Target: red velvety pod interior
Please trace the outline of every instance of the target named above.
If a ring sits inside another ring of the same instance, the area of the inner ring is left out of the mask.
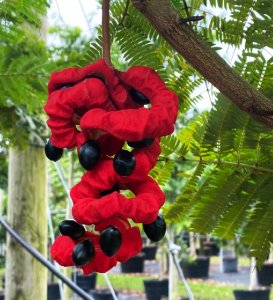
[[[140,232],[138,227],[132,227],[124,232],[122,235],[122,244],[119,250],[116,255],[119,262],[124,262],[138,254],[141,251],[142,247],[142,240]]]
[[[115,69],[107,65],[103,59],[100,59],[98,62],[90,64],[82,68],[74,68],[76,67],[67,68],[63,70],[52,73],[50,80],[48,84],[48,90],[49,94],[65,85],[70,84],[74,85],[82,81],[87,78],[94,76],[96,77],[100,77],[107,87],[107,88],[111,95],[119,84],[119,79],[116,73]],[[122,92],[126,95],[124,91]]]
[[[80,189],[81,193],[85,189],[90,189],[89,185],[86,181],[77,186],[75,191],[72,187],[71,195],[74,205],[72,209],[72,214],[76,221],[83,224],[95,224],[107,219],[115,217],[130,218],[137,223],[152,223],[157,217],[159,209],[161,208],[165,201],[165,195],[154,180],[148,176],[146,179],[138,182],[122,185],[122,189],[126,189],[130,190],[135,194],[135,198],[128,199],[123,195],[117,192],[98,198],[92,197],[89,193],[89,196],[83,198],[77,197]]]
[[[89,263],[81,268],[82,269],[84,274],[87,275],[94,272],[105,273],[114,267],[117,263],[117,261],[118,261],[116,256],[110,257],[106,256],[102,251],[99,245],[98,248],[95,248],[95,255],[93,260]]]
[[[157,158],[160,153],[159,139],[155,139],[154,143],[144,149],[136,149],[132,152],[136,160],[136,165],[135,169],[130,176],[123,177],[117,174],[113,166],[113,160],[110,158],[105,158],[101,160],[95,168],[87,172],[82,176],[81,181],[72,188],[70,192],[72,198],[76,203],[78,199],[91,197],[96,198],[100,198],[100,194],[106,190],[110,190],[117,184],[124,184],[132,182],[141,181],[146,178],[150,171],[156,164]]]
[[[101,152],[101,156],[107,156],[105,155],[112,156],[116,154],[119,150],[121,150],[124,144],[124,141],[118,139],[108,134],[102,134],[101,136],[97,137],[96,133],[90,133],[89,135],[89,139],[93,140],[94,138],[98,144]],[[77,135],[77,150],[79,151],[81,146],[88,140],[81,132]]]
[[[84,266],[80,267],[85,275],[95,272],[104,273],[108,271],[112,268],[117,264],[117,258],[115,257],[109,257],[104,254],[100,246],[99,240],[101,236],[93,234],[92,232],[86,231],[84,236],[90,237],[94,245],[95,253],[93,260]]]
[[[102,78],[105,84],[109,94],[111,101],[116,108],[116,109],[135,108],[139,107],[139,105],[131,101],[128,96],[128,92],[126,87],[121,83],[118,76],[119,72],[106,64],[104,60],[100,59],[98,62],[90,64],[82,68],[68,68],[61,71],[56,72],[52,73],[48,86],[48,90],[49,94],[65,85],[70,84],[76,84],[91,76],[96,76]]]
[[[74,263],[72,259],[72,253],[74,248],[76,244],[74,240],[67,236],[63,236],[61,235],[56,238],[50,250],[51,256],[58,264],[65,267],[74,265]]]
[[[59,264],[66,267],[70,266],[74,266],[74,263],[72,259],[72,255],[74,248],[78,242],[87,238],[90,238],[94,246],[95,250],[95,254],[93,260],[84,266],[80,267],[85,275],[95,272],[99,272],[104,273],[106,272],[116,265],[117,261],[117,257],[109,257],[104,254],[101,249],[99,243],[99,236],[87,231],[86,230],[85,236],[79,239],[74,241],[74,240],[67,236],[58,236],[54,242],[50,250],[52,258]]]
[[[96,272],[104,273],[108,271],[116,265],[117,261],[123,262],[134,256],[141,251],[142,245],[142,241],[140,232],[137,227],[131,227],[129,223],[126,219],[112,219],[107,221],[103,224],[98,224],[96,229],[101,231],[107,227],[112,226],[117,227],[121,231],[122,235],[122,244],[119,250],[115,256],[111,257],[106,256],[101,249],[99,243],[99,236],[87,231],[85,232],[85,236],[75,241],[67,236],[58,236],[54,242],[50,250],[52,258],[61,265],[66,267],[75,265],[72,259],[72,254],[75,247],[78,242],[87,238],[90,238],[94,246],[95,250],[95,254],[93,260],[84,266],[80,267],[85,275]]]
[[[108,93],[104,84],[98,79],[92,78],[81,82],[74,86],[69,88],[58,90],[49,95],[47,102],[44,108],[49,117],[47,124],[51,130],[52,134],[50,139],[54,146],[61,148],[73,148],[76,144],[77,133],[79,133],[73,120],[73,115],[76,113],[80,115],[84,112],[92,108],[103,107],[106,109],[115,109],[109,100]]]
[[[125,230],[126,231],[131,228],[131,226],[128,220],[123,218],[110,218],[100,222],[95,225],[95,230],[101,232],[106,229],[106,228],[111,226],[116,227],[122,234]]]
[[[166,118],[166,123],[170,124],[174,124],[176,120],[178,112],[178,96],[173,92],[167,88],[164,82],[160,77],[158,73],[153,69],[146,66],[133,66],[125,72],[120,72],[119,77],[122,83],[137,90],[147,97],[150,101],[153,107],[156,106],[156,107],[160,105],[161,108],[165,109],[164,115]]]
[[[120,79],[127,85],[136,89],[149,98],[152,106],[150,109],[143,107],[136,109],[129,109],[131,108],[111,112],[101,108],[89,110],[81,119],[80,124],[84,135],[88,129],[99,129],[111,134],[120,139],[131,141],[138,141],[147,138],[152,138],[159,137],[171,134],[174,129],[174,123],[176,119],[178,111],[178,99],[177,95],[169,90],[159,76],[153,69],[146,67],[132,67],[126,72],[120,74]]]
[[[60,265],[65,266],[73,266],[74,264],[73,260],[72,259],[72,253],[75,246],[78,242],[87,238],[91,239],[93,243],[98,244],[98,239],[99,239],[98,235],[95,234],[88,231],[85,231],[84,236],[76,240],[74,240],[68,236],[65,236],[61,235],[56,238],[50,250],[52,258],[60,264]]]
[[[76,144],[76,139],[79,132],[76,127],[73,118],[74,114],[81,116],[91,109],[98,108],[102,108],[108,111],[127,108],[136,108],[141,107],[129,99],[127,89],[120,83],[115,70],[104,63],[103,59],[98,62],[80,69],[76,68],[69,68],[59,72],[55,72],[51,75],[51,79],[48,86],[49,96],[46,104],[44,108],[49,117],[47,123],[53,134],[50,139],[54,146],[61,148],[73,148]],[[103,80],[96,78],[87,78],[93,75],[103,78]],[[85,135],[86,139],[90,138],[90,130]],[[73,85],[63,89],[60,88],[66,85]]]
[[[117,174],[113,166],[113,160],[110,158],[105,158],[101,159],[97,166],[93,169],[85,173],[82,177],[80,183],[74,186],[71,191],[71,197],[80,198],[91,196],[91,197],[100,198],[100,193],[111,189],[115,185],[119,183],[127,183],[131,182],[140,181],[146,178],[152,168],[156,165],[157,159],[159,155],[161,150],[160,148],[159,139],[155,139],[152,145],[149,146],[142,149],[134,149],[132,152],[136,160],[136,165],[134,170],[130,176],[123,177]],[[104,145],[107,146],[107,143]]]
[[[85,173],[80,182],[71,189],[71,195],[74,205],[72,211],[75,220],[82,224],[95,224],[95,229],[100,232],[110,226],[116,227],[121,233],[123,243],[114,257],[107,257],[100,248],[99,235],[86,231],[84,237],[74,241],[68,236],[59,236],[51,247],[52,257],[60,264],[64,266],[73,266],[72,254],[75,246],[79,241],[88,238],[92,240],[95,250],[95,254],[93,260],[81,268],[85,274],[96,272],[106,272],[116,265],[117,261],[123,262],[136,255],[142,249],[142,241],[139,229],[130,225],[128,217],[138,223],[148,224],[156,220],[159,210],[164,203],[166,197],[155,181],[147,175],[155,165],[160,152],[159,138],[173,132],[178,110],[178,97],[168,89],[160,77],[153,69],[146,67],[133,67],[125,72],[119,72],[106,65],[104,61],[100,61],[80,69],[72,68],[53,73],[48,87],[49,95],[45,110],[49,116],[48,125],[53,133],[50,139],[54,146],[61,148],[78,148],[89,139],[97,140],[103,157],[95,168]],[[124,141],[139,141],[145,138],[155,138],[153,144],[144,148],[135,148],[132,152],[136,160],[136,166],[131,175],[126,177],[119,176],[113,168],[113,159],[108,157],[113,155],[122,148]],[[129,92],[132,87],[149,99],[151,103],[150,110],[134,102]],[[117,191],[101,196],[104,191],[111,190],[115,186],[122,190],[131,190],[135,196],[129,200]],[[82,132],[78,131],[74,123],[79,122]],[[80,116],[75,122],[75,115]],[[67,84],[66,88],[60,89]]]
[[[70,194],[74,204],[72,211],[74,217],[79,223],[86,224],[95,224],[110,218],[115,217],[132,218],[135,222],[150,223],[156,219],[158,211],[165,201],[165,196],[154,180],[146,176],[156,163],[156,159],[160,152],[159,141],[157,138],[152,145],[143,149],[135,149],[133,152],[136,159],[136,165],[135,169],[131,175],[126,177],[119,176],[114,169],[112,159],[102,159],[96,167],[83,175],[80,182],[71,189]],[[111,190],[117,183],[122,190],[130,189],[135,195],[134,199],[128,199],[124,196],[116,192],[103,197],[99,195],[106,190]]]
[[[132,152],[136,160],[136,165],[134,170],[130,176],[124,177],[119,176],[119,182],[123,183],[139,181],[146,177],[149,173],[155,166],[157,162],[157,159],[161,152],[160,143],[160,139],[156,138],[153,143],[153,144],[147,147],[143,148],[135,148]]]
[[[110,218],[96,224],[95,229],[96,230],[100,232],[101,232],[106,228],[110,226],[116,227],[121,233],[122,237],[122,243],[120,248],[116,254],[117,259],[119,262],[123,262],[134,256],[141,251],[142,247],[142,240],[140,232],[138,227],[131,227],[131,226],[127,219],[123,218]]]

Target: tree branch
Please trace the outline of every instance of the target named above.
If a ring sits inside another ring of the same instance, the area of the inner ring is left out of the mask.
[[[149,21],[163,38],[197,70],[204,78],[210,82],[224,95],[236,104],[242,110],[246,112],[259,121],[265,124],[269,127],[273,128],[273,102],[256,90],[249,84],[245,81],[214,51],[186,24],[181,24],[181,14],[171,5],[170,1],[164,0],[131,0],[135,6]]]
[[[103,0],[102,7],[102,28],[103,48],[103,57],[107,65],[112,66],[111,60],[110,49],[110,40],[109,21],[109,14],[110,4],[110,0]]]

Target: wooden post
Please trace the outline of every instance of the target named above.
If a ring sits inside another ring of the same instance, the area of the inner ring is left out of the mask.
[[[10,149],[9,156],[8,202],[8,222],[24,239],[40,252],[43,256],[47,257],[47,218],[46,213],[47,209],[46,196],[46,162],[44,153],[44,149],[40,147],[28,146],[25,150],[20,150]],[[19,300],[32,299],[47,300],[47,270],[8,235],[7,240],[6,274],[5,295],[5,300]]]

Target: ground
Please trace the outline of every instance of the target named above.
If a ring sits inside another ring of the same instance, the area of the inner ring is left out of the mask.
[[[249,282],[249,275],[250,269],[249,264],[249,260],[245,258],[239,260],[239,268],[238,273],[221,273],[219,270],[219,258],[214,256],[211,260],[209,278],[204,280],[188,280],[196,300],[233,300],[233,289],[247,289]],[[159,273],[160,269],[159,263],[155,261],[145,261],[144,273],[132,274],[121,274],[120,266],[113,268],[109,273],[109,277],[114,287],[119,293],[119,300],[144,300],[145,298],[143,283],[143,280],[152,276],[157,277]],[[106,286],[102,275],[99,275],[97,283],[97,288],[105,288]],[[181,283],[180,290],[181,296],[186,297],[186,293]],[[273,295],[272,294],[270,299],[273,299]]]

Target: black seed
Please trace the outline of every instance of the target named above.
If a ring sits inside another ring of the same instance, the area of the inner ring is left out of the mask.
[[[59,230],[62,235],[71,237],[73,239],[77,239],[83,236],[85,232],[85,228],[80,224],[73,220],[65,220],[59,224]]]
[[[119,187],[117,184],[115,185],[111,188],[112,189],[106,190],[100,193],[100,197],[101,197],[111,194],[116,191],[119,192],[120,190],[119,191]]]
[[[153,144],[154,140],[154,138],[146,138],[140,141],[127,142],[128,145],[133,148],[142,148],[147,147]]]
[[[136,160],[133,154],[130,152],[126,150],[121,150],[117,152],[114,158],[114,168],[117,173],[121,176],[128,176],[134,171],[136,163]]]
[[[66,84],[60,87],[60,89],[64,89],[69,88],[75,85],[71,83],[67,83],[69,84]]]
[[[52,144],[50,140],[48,140],[45,146],[45,154],[49,160],[55,161],[55,162],[59,160],[62,156],[63,152],[63,149],[61,148],[56,147]]]
[[[145,233],[150,240],[154,242],[158,242],[159,241],[164,237],[166,230],[166,224],[164,219],[159,214],[157,218],[154,222],[153,222],[149,224],[143,224],[143,228]]]
[[[79,151],[79,160],[83,168],[87,170],[91,170],[99,161],[100,157],[100,149],[97,142],[93,140],[89,140],[82,145]]]
[[[122,239],[120,231],[116,228],[111,226],[111,227],[106,228],[101,234],[100,240],[100,244],[101,248],[105,254],[109,257],[111,257],[116,254],[120,247],[122,242]]]
[[[132,89],[129,90],[129,93],[133,101],[141,105],[143,105],[150,104],[150,100],[148,98],[138,91],[132,88]]]
[[[79,267],[82,266],[83,266],[90,262],[93,258],[95,254],[95,252],[93,244],[91,240],[86,239],[78,243],[75,247],[72,254],[72,258],[75,265]]]

